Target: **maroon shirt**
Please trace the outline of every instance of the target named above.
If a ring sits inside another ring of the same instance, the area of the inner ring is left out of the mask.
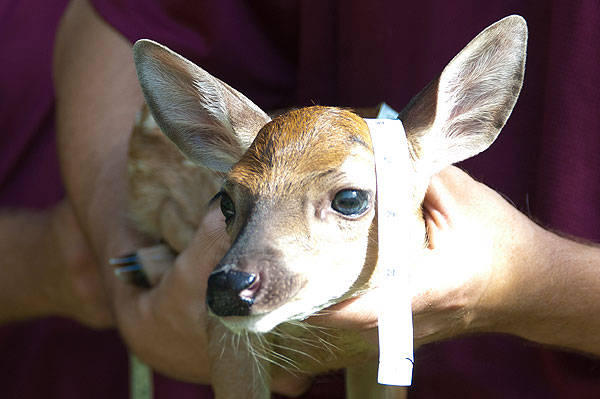
[[[248,96],[264,109],[318,103],[326,105],[367,106],[384,100],[399,110],[471,39],[486,26],[507,15],[517,13],[527,18],[530,34],[524,90],[509,121],[496,143],[487,151],[462,165],[489,185],[508,195],[516,205],[548,227],[596,241],[600,240],[600,123],[600,3],[594,0],[567,2],[557,0],[488,2],[465,0],[446,3],[422,0],[418,2],[342,0],[319,1],[161,0],[92,0],[99,14],[132,42],[140,38],[152,38],[176,50]],[[411,398],[600,398],[600,363],[578,355],[552,351],[505,336],[478,336],[425,346],[417,352]],[[54,320],[37,322],[0,330],[0,397],[30,398],[127,398],[125,351],[112,333],[94,333],[69,323]],[[12,75],[0,74],[0,90],[21,76],[20,89],[1,97],[0,118],[13,118],[14,134],[4,131],[0,167],[2,204],[40,206],[54,202],[61,194],[52,141],[51,112],[48,36],[55,28],[30,21],[27,30],[22,23],[0,24],[2,40],[10,40],[15,46],[32,50],[19,54]],[[160,377],[156,379],[157,398],[210,398],[210,389]],[[41,13],[50,6],[29,0],[0,9],[1,17],[12,8],[35,10],[50,20],[58,14]],[[313,389],[309,397],[342,397],[339,376],[336,385],[323,384]],[[41,84],[31,87],[33,66],[45,74]]]
[[[0,127],[0,206],[43,208],[53,205],[64,195],[61,183],[55,141],[54,112],[54,95],[51,76],[53,37],[67,0],[19,0],[0,2]],[[112,331],[96,332],[69,321],[56,318],[9,325],[0,327],[0,399],[74,399],[78,398],[101,399],[111,398],[122,399],[128,398],[127,386],[128,368],[126,353],[116,333]]]

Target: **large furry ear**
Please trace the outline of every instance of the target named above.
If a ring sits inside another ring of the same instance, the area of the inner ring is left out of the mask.
[[[417,170],[422,173],[433,174],[445,167],[473,156],[489,147],[496,138],[511,113],[521,89],[523,80],[526,54],[527,30],[526,22],[522,17],[514,15],[505,18],[487,28],[476,37],[447,65],[443,72],[415,97],[400,114],[399,118],[403,121],[416,163]]]
[[[147,40],[140,40],[134,44],[134,60],[138,76],[146,102],[159,127],[177,146],[188,159],[217,172],[227,172],[239,159],[251,143],[258,132],[270,119],[263,111],[243,95],[186,59],[160,44]]]

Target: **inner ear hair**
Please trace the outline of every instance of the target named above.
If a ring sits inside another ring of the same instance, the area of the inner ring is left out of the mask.
[[[476,37],[449,63],[440,76],[436,78],[417,95],[399,115],[405,126],[413,154],[422,169],[426,169],[429,175],[449,165],[471,157],[488,148],[493,142],[506,122],[515,104],[521,89],[524,75],[527,35],[527,27],[524,19],[519,16],[509,16],[487,28]]]
[[[227,172],[243,154],[258,132],[270,119],[262,110],[237,91],[186,59],[160,44],[147,40],[139,40],[134,46],[134,59],[139,80],[148,106],[159,127],[176,145],[183,154],[191,161],[218,172]]]

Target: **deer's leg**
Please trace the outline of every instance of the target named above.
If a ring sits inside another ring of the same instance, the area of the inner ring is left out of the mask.
[[[161,278],[173,264],[177,252],[181,252],[191,241],[197,228],[197,226],[185,220],[181,215],[181,207],[173,200],[165,199],[161,207],[156,208],[156,216],[152,216],[158,219],[158,233],[154,232],[164,239],[166,243],[159,244],[149,247],[138,249],[135,253],[118,258],[114,258],[109,261],[115,268],[115,275],[124,282],[136,285],[150,287],[156,285]]]
[[[174,261],[175,255],[167,245],[163,244],[159,244],[151,247],[142,248],[131,254],[118,258],[113,258],[109,261],[114,267],[115,274],[118,278],[126,283],[146,287],[154,286],[172,265]]]

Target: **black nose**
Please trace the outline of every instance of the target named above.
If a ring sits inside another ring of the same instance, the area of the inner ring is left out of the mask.
[[[253,295],[254,291],[252,286],[258,283],[257,275],[255,274],[232,270],[213,272],[208,279],[207,294],[206,302],[210,310],[216,315],[221,317],[230,316],[247,316],[254,301]]]

